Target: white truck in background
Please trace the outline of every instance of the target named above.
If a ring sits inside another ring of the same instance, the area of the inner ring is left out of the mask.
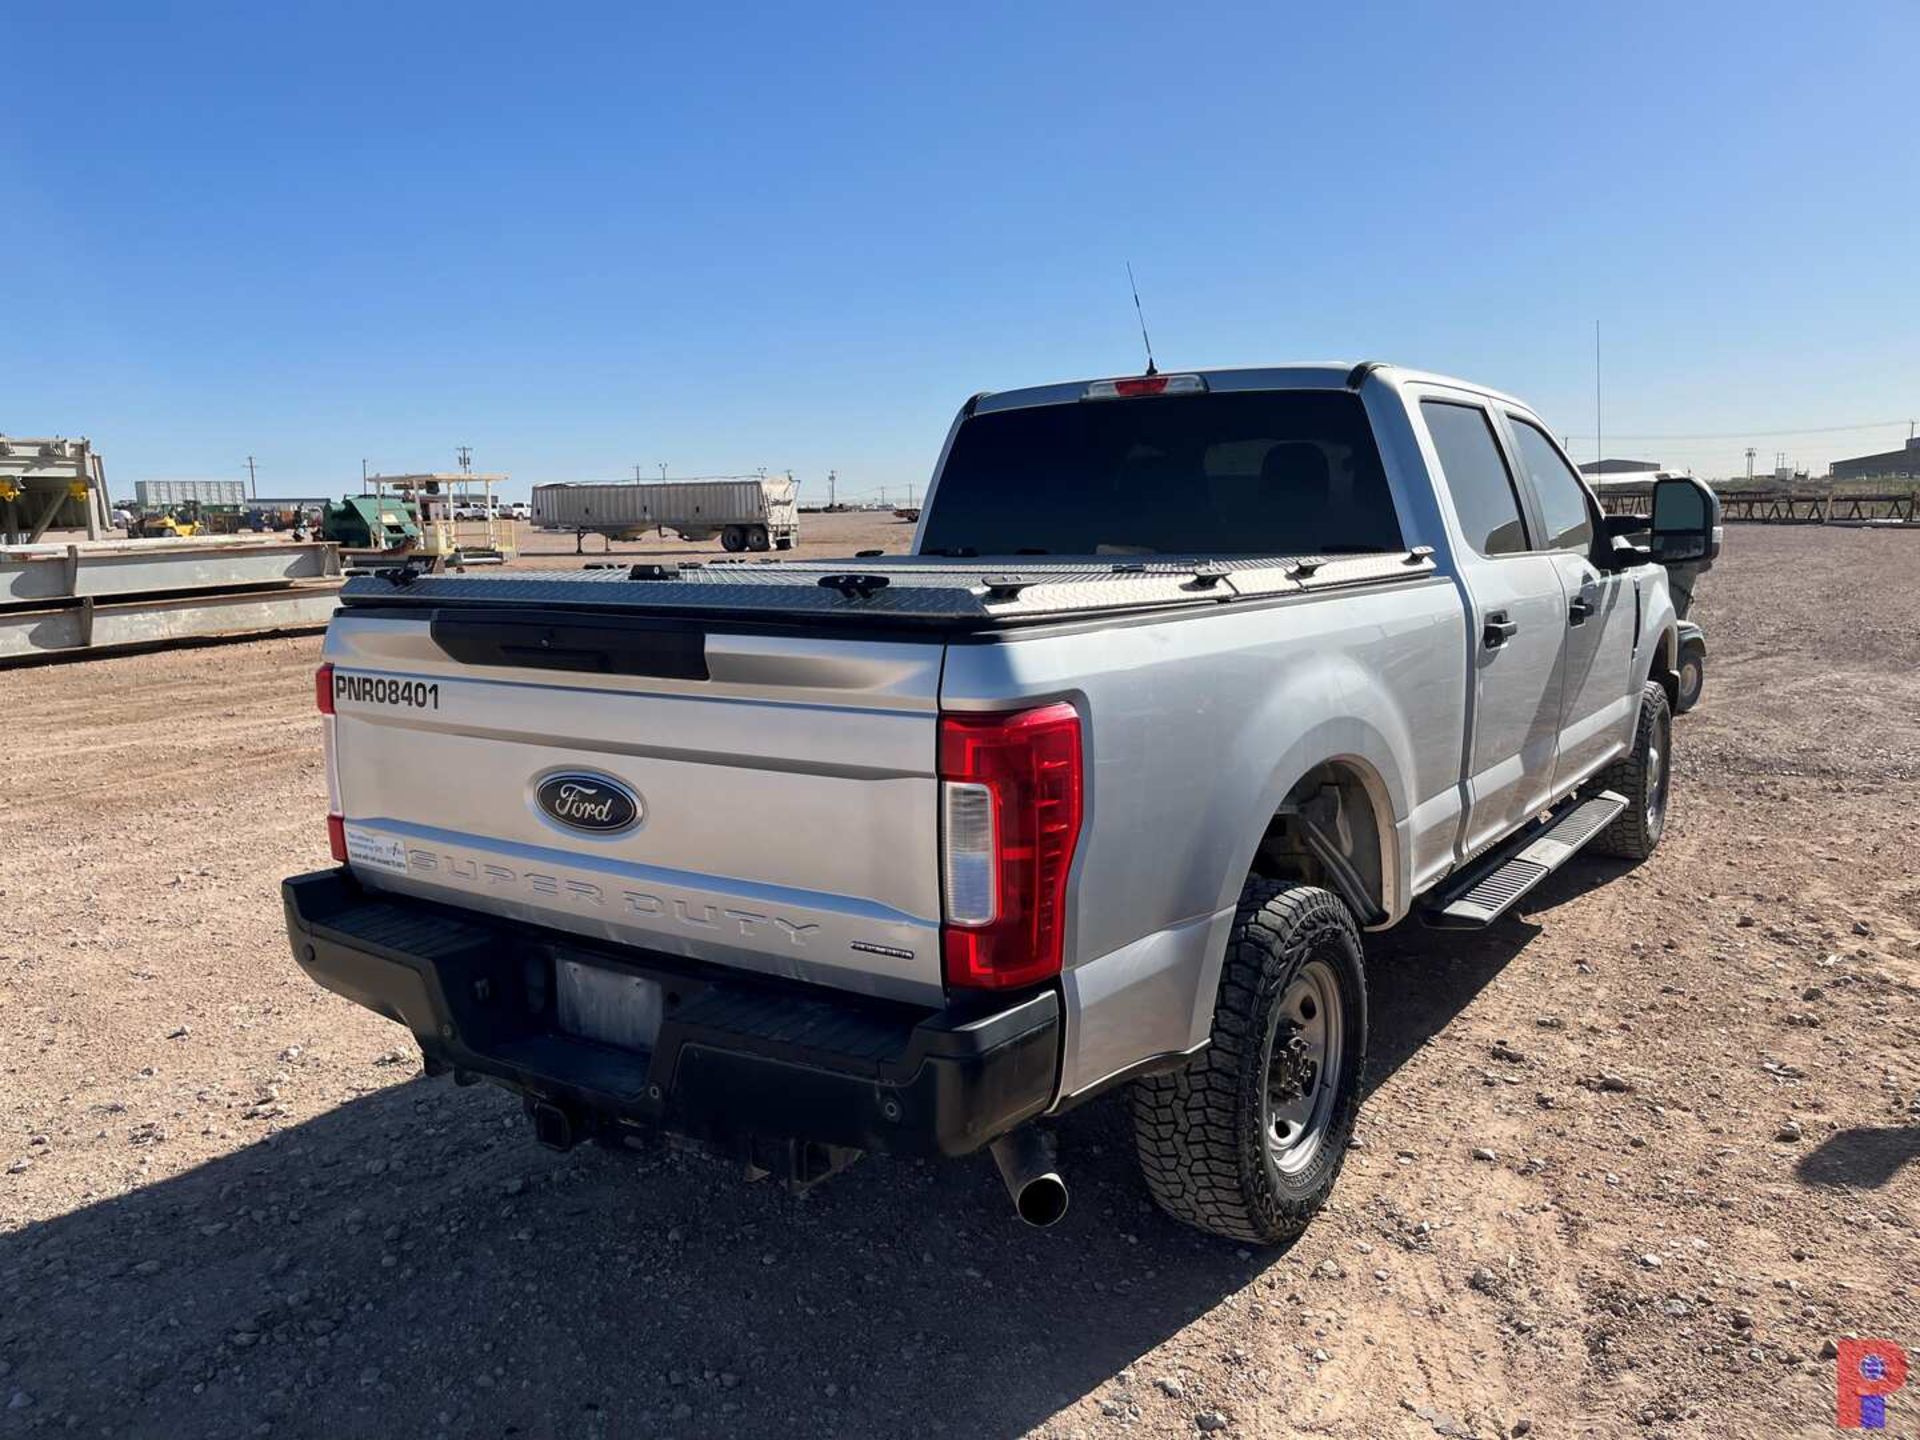
[[[1434,926],[1488,926],[1585,845],[1643,860],[1666,825],[1678,640],[1664,565],[1709,563],[1719,547],[1717,500],[1694,480],[1661,481],[1649,517],[1606,517],[1541,420],[1514,397],[1458,380],[1366,363],[1129,376],[975,396],[948,432],[911,555],[799,564],[637,565],[576,573],[355,578],[329,630],[316,692],[326,734],[333,868],[284,883],[293,954],[314,980],[409,1027],[431,1072],[496,1082],[521,1095],[545,1144],[675,1130],[805,1184],[867,1149],[955,1155],[990,1146],[1021,1216],[1049,1224],[1066,1210],[1066,1183],[1035,1122],[1127,1085],[1146,1187],[1169,1214],[1217,1234],[1265,1244],[1297,1234],[1334,1186],[1359,1101],[1369,1031],[1362,934],[1416,915]]]

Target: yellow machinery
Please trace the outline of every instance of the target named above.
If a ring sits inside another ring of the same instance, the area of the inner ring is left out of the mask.
[[[189,538],[201,533],[201,524],[197,516],[184,519],[171,511],[153,514],[144,514],[134,518],[128,532],[134,538]]]

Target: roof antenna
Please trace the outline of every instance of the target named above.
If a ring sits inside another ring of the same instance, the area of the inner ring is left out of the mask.
[[[1155,365],[1150,340],[1145,322],[1131,265],[1129,260],[1126,268],[1140,326],[1148,363],[1145,373],[1148,377],[1157,375],[1157,369]]]

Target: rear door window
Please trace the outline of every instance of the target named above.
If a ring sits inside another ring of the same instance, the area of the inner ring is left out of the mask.
[[[1583,485],[1548,437],[1535,425],[1521,417],[1509,414],[1521,463],[1535,490],[1547,529],[1542,548],[1589,550],[1595,532]]]
[[[1529,549],[1519,498],[1487,413],[1476,405],[1423,399],[1421,410],[1439,457],[1444,479],[1468,543],[1484,557],[1523,553]]]
[[[1359,397],[1345,391],[1275,390],[1073,402],[980,413],[961,423],[932,500],[921,541],[921,551],[966,555],[1289,555],[1397,551],[1405,545],[1369,420]]]

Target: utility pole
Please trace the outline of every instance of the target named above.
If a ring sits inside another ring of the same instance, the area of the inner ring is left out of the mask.
[[[668,470],[668,466],[667,462],[659,462],[659,468],[663,484],[667,480]]]
[[[1600,322],[1596,319],[1594,323],[1594,368],[1596,443],[1596,462],[1605,460],[1602,430]],[[1596,474],[1600,471],[1597,465]]]
[[[254,456],[248,455],[247,460],[247,465],[249,472],[249,497],[257,499],[257,481]]]
[[[642,480],[641,472],[641,466],[637,461],[633,466],[634,479],[637,484]]]
[[[460,468],[463,473],[471,473],[471,446],[461,445],[456,448]]]
[[[828,509],[832,510],[836,503],[836,493],[837,471],[830,469],[828,478],[829,488],[829,502]]]

